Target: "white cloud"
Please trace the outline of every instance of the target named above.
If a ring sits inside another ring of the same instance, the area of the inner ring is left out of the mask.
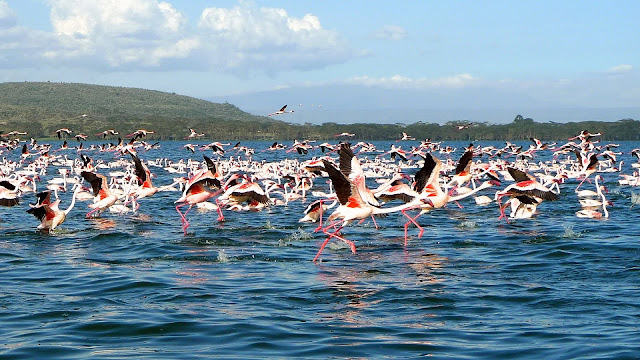
[[[59,46],[49,49],[42,55],[51,62],[64,62],[91,67],[96,66],[108,67],[123,70],[159,67],[165,62],[184,57],[194,50],[197,43],[186,32],[186,18],[168,3],[155,0],[131,0],[127,1],[109,0],[96,1],[76,0],[49,0],[51,11],[51,21]],[[182,53],[175,53],[178,48]]]
[[[16,17],[15,13],[11,10],[6,1],[0,1],[0,30],[2,30],[16,26]]]
[[[634,70],[632,65],[624,64],[623,64],[621,65],[614,66],[606,70],[607,75],[608,74],[621,74],[628,73]]]
[[[405,39],[407,36],[407,31],[403,28],[399,26],[392,25],[388,25],[383,27],[375,32],[374,36],[381,39],[392,40],[396,41]]]
[[[353,52],[339,33],[323,28],[319,18],[311,13],[300,17],[290,16],[285,9],[260,7],[251,2],[242,1],[236,6],[229,8],[205,8],[196,23],[190,24],[185,16],[169,2],[158,0],[45,0],[50,9],[51,33],[16,26],[16,16],[4,0],[0,0],[0,61],[0,67],[22,67],[26,65],[94,69],[105,71],[184,70],[212,70],[246,76],[250,74],[272,74],[285,71],[317,69],[344,62],[365,54]]]
[[[204,38],[209,39],[202,45],[208,54],[219,54],[212,59],[214,64],[235,72],[244,72],[248,69],[258,69],[266,73],[295,69],[299,70],[317,68],[346,61],[354,55],[338,33],[323,28],[317,16],[307,14],[301,18],[290,17],[286,10],[277,8],[258,8],[249,3],[243,3],[230,9],[222,8],[208,8],[203,11],[198,25]]]
[[[432,78],[420,78],[414,79],[399,75],[395,75],[390,77],[373,78],[368,76],[354,77],[346,80],[345,82],[351,84],[356,84],[368,86],[375,86],[391,88],[418,89],[449,88],[460,88],[476,84],[478,83],[479,79],[467,73],[461,73],[450,77]]]

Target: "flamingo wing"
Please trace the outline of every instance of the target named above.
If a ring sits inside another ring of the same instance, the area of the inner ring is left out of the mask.
[[[349,198],[352,194],[351,182],[348,179],[341,171],[336,168],[329,162],[325,159],[323,159],[323,164],[332,182],[337,195],[338,199],[342,205],[346,204],[349,200]]]

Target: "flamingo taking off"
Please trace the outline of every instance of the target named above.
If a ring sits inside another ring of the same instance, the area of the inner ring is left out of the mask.
[[[37,229],[45,231],[52,231],[66,220],[67,216],[74,207],[78,193],[83,189],[79,182],[74,185],[75,189],[69,207],[64,210],[59,209],[60,200],[57,200],[52,203],[50,200],[51,191],[42,192],[37,194],[38,202],[36,205],[27,210],[27,212],[33,215],[41,222]]]
[[[104,175],[88,171],[82,171],[81,175],[85,180],[91,184],[94,197],[93,203],[88,205],[91,210],[85,215],[88,219],[93,213],[99,214],[103,211],[108,208],[116,202],[117,198],[109,189],[107,179]]]

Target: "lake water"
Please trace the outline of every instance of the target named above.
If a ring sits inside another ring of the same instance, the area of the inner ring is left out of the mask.
[[[579,219],[574,213],[581,208],[574,193],[575,179],[561,185],[561,200],[540,204],[538,217],[512,221],[498,220],[498,205],[478,206],[470,198],[437,210],[418,218],[427,231],[421,239],[412,226],[408,245],[404,247],[404,217],[399,213],[378,219],[379,230],[370,221],[346,227],[341,234],[357,243],[356,255],[341,241],[332,240],[317,263],[311,262],[326,235],[312,232],[316,225],[296,222],[313,197],[258,212],[225,212],[226,221],[218,224],[216,212],[191,211],[188,216],[191,225],[185,237],[174,203],[180,192],[162,192],[143,200],[136,215],[104,213],[97,219],[85,219],[88,202],[78,202],[61,228],[48,235],[35,230],[39,222],[25,211],[36,197],[25,193],[19,206],[0,209],[0,359],[143,358],[156,359],[237,358],[412,358],[428,356],[439,358],[556,358],[609,359],[640,358],[640,205],[632,206],[633,187],[618,185],[619,173],[602,173],[612,202],[609,219]],[[202,160],[202,152],[191,153],[182,148],[183,142],[163,142],[160,149],[139,153],[143,161],[162,157]],[[307,155],[262,152],[270,143],[246,142],[257,150],[254,159],[298,158],[302,160],[321,155],[318,149]],[[622,143],[623,173],[631,174],[633,143]],[[155,185],[167,185],[175,175],[152,166]],[[96,159],[113,160],[113,153],[86,153]],[[72,194],[63,192],[61,208],[66,208]],[[317,189],[327,191],[326,183],[316,180]],[[56,174],[41,175],[41,183]],[[496,188],[483,192],[493,198]],[[19,151],[4,156],[18,159]],[[387,151],[390,143],[376,143]],[[78,154],[68,150],[70,159]]]

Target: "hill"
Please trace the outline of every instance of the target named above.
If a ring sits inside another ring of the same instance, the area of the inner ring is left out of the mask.
[[[234,123],[258,124],[262,126],[275,125],[284,123],[269,118],[250,114],[229,103],[218,103],[176,94],[144,89],[73,83],[40,82],[0,83],[0,130],[20,130],[27,131],[34,136],[46,137],[52,136],[56,129],[62,127],[72,128],[76,133],[80,132],[89,133],[114,127],[126,132],[146,127],[161,130],[161,137],[170,138],[172,134],[184,134],[187,127],[200,127],[198,131],[215,131],[214,125],[230,125]]]

